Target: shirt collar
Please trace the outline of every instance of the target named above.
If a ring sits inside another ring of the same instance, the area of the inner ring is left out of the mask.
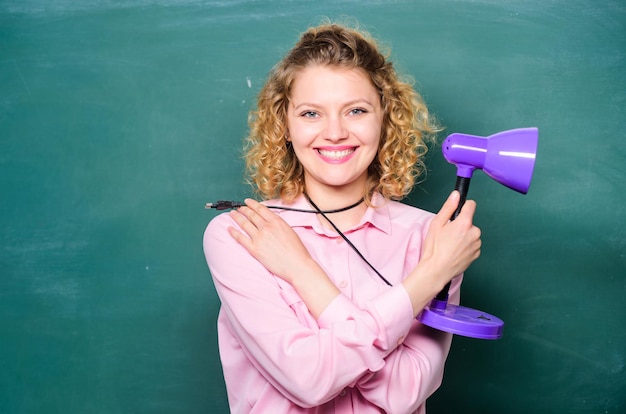
[[[391,221],[388,202],[381,194],[375,193],[372,198],[372,204],[377,207],[368,207],[359,224],[345,233],[353,231],[366,226],[371,225],[388,234],[391,234]],[[272,210],[277,213],[292,227],[309,227],[322,234],[330,233],[326,228],[322,226],[315,214],[309,213],[276,209]],[[269,201],[263,204],[270,206],[294,208],[306,210],[314,210],[303,195],[299,195],[292,204],[287,204],[278,199]]]

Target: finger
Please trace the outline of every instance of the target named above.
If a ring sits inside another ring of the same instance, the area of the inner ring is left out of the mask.
[[[422,249],[422,255],[428,256],[434,252],[436,235],[438,234],[440,229],[449,222],[451,217],[458,205],[460,198],[460,193],[456,190],[451,192],[448,198],[444,203],[437,215],[432,219],[429,231]]]
[[[249,208],[247,213],[244,209],[246,208],[241,208],[237,210],[233,210],[229,213],[231,217],[236,223],[240,228],[242,230],[250,236],[252,236],[258,227],[250,218],[249,214],[253,213]]]
[[[230,227],[229,226],[228,231],[230,235],[234,240],[245,248],[246,248],[249,252],[252,247],[251,244],[251,239],[235,228],[234,227]]]
[[[248,198],[243,201],[247,206],[262,218],[267,221],[271,220],[275,215],[269,208],[263,204],[253,199]]]
[[[449,221],[454,212],[458,206],[460,198],[460,193],[455,189],[449,196],[433,220],[432,224],[440,227]]]
[[[472,221],[476,210],[476,202],[473,200],[467,200],[463,206],[461,210],[461,211],[457,217],[457,219],[467,220]]]
[[[237,208],[236,212],[239,213],[239,216],[243,216],[249,221],[252,223],[256,224],[257,221],[260,220],[260,216],[252,209],[246,206],[242,206],[242,207]],[[238,215],[233,215],[236,216]]]
[[[266,207],[255,201],[250,199],[245,199],[246,205],[242,206],[237,209],[238,212],[246,217],[249,221],[251,223],[259,229],[262,229],[266,224],[272,217],[272,213]],[[261,214],[263,209],[268,210],[269,214],[269,217],[265,217]]]

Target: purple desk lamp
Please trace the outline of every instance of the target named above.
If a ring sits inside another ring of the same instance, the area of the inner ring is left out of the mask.
[[[475,169],[482,169],[489,177],[510,188],[523,194],[527,193],[533,175],[538,139],[538,128],[523,128],[505,131],[486,137],[455,133],[448,136],[442,146],[444,156],[447,161],[457,166],[457,178],[455,189],[459,191],[461,196],[458,208],[452,216],[451,221],[456,218],[465,202],[471,178]],[[418,317],[423,324],[439,330],[463,336],[481,339],[498,339],[502,337],[504,322],[495,316],[470,308],[448,304],[448,293],[451,283],[447,285]]]

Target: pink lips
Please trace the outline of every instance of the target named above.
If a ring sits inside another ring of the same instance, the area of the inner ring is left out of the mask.
[[[346,162],[351,159],[356,152],[357,147],[351,146],[337,146],[333,147],[322,147],[316,148],[316,151],[321,159],[322,159],[326,162],[334,164],[340,164]]]

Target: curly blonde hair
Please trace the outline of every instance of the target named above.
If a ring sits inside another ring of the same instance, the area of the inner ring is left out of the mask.
[[[426,142],[434,137],[439,128],[431,117],[423,100],[409,82],[400,79],[388,57],[380,51],[377,44],[365,31],[331,23],[310,28],[302,34],[298,42],[271,71],[268,79],[259,94],[256,109],[250,112],[249,122],[250,132],[244,145],[244,155],[249,183],[255,187],[259,195],[267,199],[279,197],[289,203],[304,192],[304,170],[286,139],[287,132],[287,113],[292,84],[299,72],[311,65],[324,65],[350,69],[360,68],[366,72],[379,93],[384,116],[380,142],[377,155],[369,167],[367,187],[363,195],[369,206],[374,192],[380,192],[385,198],[398,200],[409,194],[419,176],[425,172],[424,157],[428,148]]]

